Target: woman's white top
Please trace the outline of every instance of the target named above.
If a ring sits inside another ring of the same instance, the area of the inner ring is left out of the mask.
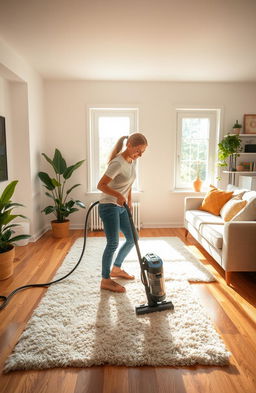
[[[109,187],[123,195],[127,200],[129,192],[136,177],[136,161],[134,160],[130,163],[124,159],[124,157],[120,154],[113,159],[109,164],[107,169],[104,174],[105,175],[112,179],[108,185]],[[102,193],[102,197],[99,203],[112,203],[117,204],[117,198],[106,193]]]

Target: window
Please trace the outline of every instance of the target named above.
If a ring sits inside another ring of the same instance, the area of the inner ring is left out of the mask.
[[[177,110],[177,152],[176,175],[176,188],[179,189],[191,188],[192,182],[199,173],[201,180],[208,184],[213,183],[216,176],[215,164],[217,140],[217,129],[219,125],[219,110]]]
[[[136,132],[138,128],[137,126],[138,110],[133,108],[126,109],[112,108],[107,109],[97,108],[90,108],[89,113],[90,124],[89,127],[89,168],[88,166],[89,174],[89,191],[96,191],[98,182],[107,167],[109,155],[116,142],[121,136],[128,135],[133,132]],[[138,190],[138,179],[133,187]]]

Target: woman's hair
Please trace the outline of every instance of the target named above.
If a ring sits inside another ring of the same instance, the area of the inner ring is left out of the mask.
[[[128,136],[123,136],[120,138],[119,138],[114,147],[111,153],[109,158],[108,163],[112,160],[122,151],[123,145],[124,140],[127,139],[126,145],[128,143],[129,143],[134,147],[141,145],[147,145],[148,143],[146,138],[143,134],[139,133],[133,133]]]

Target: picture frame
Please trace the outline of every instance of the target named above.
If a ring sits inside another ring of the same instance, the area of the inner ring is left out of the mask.
[[[5,118],[2,116],[0,116],[0,182],[8,180],[7,158],[6,136],[5,123]]]
[[[247,134],[256,134],[256,114],[244,114],[244,133]]]

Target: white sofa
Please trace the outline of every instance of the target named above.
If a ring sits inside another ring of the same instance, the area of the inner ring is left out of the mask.
[[[249,197],[250,203],[253,199],[253,208],[255,205],[255,218],[251,221],[232,221],[224,222],[221,216],[217,216],[199,209],[204,198],[202,197],[185,197],[184,225],[186,230],[186,236],[190,233],[218,263],[225,270],[225,278],[228,285],[231,283],[231,272],[244,271],[256,271],[256,191],[249,191],[247,190],[242,198]]]

